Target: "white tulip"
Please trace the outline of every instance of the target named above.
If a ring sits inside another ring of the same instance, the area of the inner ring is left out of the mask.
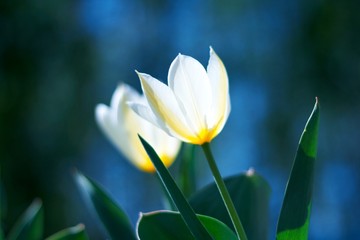
[[[96,119],[99,126],[112,143],[120,150],[129,161],[141,170],[148,172],[154,172],[155,169],[143,147],[138,137],[138,133],[153,147],[167,168],[172,164],[176,157],[180,147],[181,142],[175,138],[171,137],[162,130],[152,125],[152,124],[138,116],[127,104],[128,101],[142,102],[142,104],[146,104],[145,97],[139,94],[129,86],[121,83],[117,88],[112,97],[110,107],[103,104],[98,104],[95,111]]]
[[[148,104],[144,104],[136,100],[129,104],[138,115],[162,129],[169,134],[183,141],[200,145],[209,142],[221,132],[228,118],[231,109],[229,93],[228,78],[226,70],[221,60],[210,47],[210,59],[206,70],[198,61],[191,57],[179,54],[171,64],[168,75],[168,86],[158,80],[147,74],[137,72],[139,76],[144,94],[146,97]]]

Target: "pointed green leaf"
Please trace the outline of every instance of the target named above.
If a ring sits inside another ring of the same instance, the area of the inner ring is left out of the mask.
[[[54,234],[47,238],[45,239],[48,240],[88,240],[88,237],[85,231],[85,228],[83,224],[79,224],[75,226],[65,229],[62,230]]]
[[[155,167],[158,175],[160,178],[164,186],[168,192],[179,211],[185,223],[189,229],[192,234],[198,239],[212,239],[207,231],[197,217],[195,213],[176,184],[174,180],[158,156],[153,148],[140,136],[139,137],[147,153]]]
[[[42,239],[43,233],[43,216],[42,203],[40,199],[35,199],[33,202],[23,214],[10,232],[7,238],[9,240],[14,240],[25,239],[38,240]]]
[[[141,214],[138,223],[138,230],[137,228],[138,237],[142,240],[191,240],[195,239],[185,224],[179,212],[165,211],[150,212],[152,213]],[[215,240],[236,240],[237,238],[235,234],[228,226],[216,219],[211,217],[197,214],[197,216],[202,223]]]
[[[257,240],[267,239],[269,218],[269,199],[271,190],[269,185],[264,178],[263,178],[251,169],[245,173],[228,177],[224,179],[225,184],[234,203],[236,209],[242,221],[248,239]],[[212,183],[195,193],[189,200],[190,204],[197,213],[213,217],[220,220],[232,229],[233,229],[233,225],[217,188],[216,184]]]
[[[319,123],[319,105],[317,99],[313,110],[308,120],[300,140],[289,180],[287,185],[277,228],[277,239],[280,240],[296,239],[297,240],[308,239],[308,230],[310,217],[312,193],[314,173],[314,165],[317,152],[318,129]]]
[[[124,212],[97,183],[78,172],[74,175],[76,176],[76,180],[80,188],[84,193],[85,197],[90,201],[98,216],[112,239],[136,239],[134,231],[129,220],[127,216]]]

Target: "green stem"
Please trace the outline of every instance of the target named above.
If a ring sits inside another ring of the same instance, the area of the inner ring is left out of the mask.
[[[237,235],[239,239],[243,240],[247,240],[247,236],[246,235],[243,227],[232,200],[224,182],[219,171],[211,151],[210,145],[209,143],[205,143],[201,145],[201,146],[204,152],[210,168],[214,177],[217,186],[226,208],[228,212],[234,226]]]
[[[195,146],[191,144],[183,144],[183,151],[181,160],[179,168],[179,177],[178,181],[179,181],[180,188],[185,196],[188,197],[192,195],[195,192],[196,188],[195,167],[194,154]]]

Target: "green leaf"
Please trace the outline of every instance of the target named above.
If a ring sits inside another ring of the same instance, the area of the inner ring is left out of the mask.
[[[317,152],[318,133],[319,121],[319,105],[317,99],[313,110],[308,120],[301,137],[289,180],[287,185],[277,228],[277,239],[280,240],[296,239],[297,240],[308,239],[308,230],[310,217],[312,193],[314,173],[314,165]]]
[[[178,187],[169,172],[160,159],[152,147],[139,135],[139,137],[147,153],[155,167],[158,175],[180,213],[185,223],[195,238],[200,239],[212,239],[212,238],[197,217],[195,213]]]
[[[251,169],[245,173],[228,177],[224,179],[225,184],[234,203],[236,209],[240,217],[248,239],[257,240],[261,240],[266,239],[268,234],[269,210],[269,199],[271,190],[269,185],[265,179]],[[213,217],[220,220],[232,229],[233,229],[233,225],[215,183],[212,183],[195,193],[189,200],[190,204],[197,213]]]
[[[54,234],[47,238],[45,239],[48,240],[88,240],[88,237],[85,231],[85,228],[83,224],[79,224],[75,226],[65,229],[62,230]]]
[[[141,214],[140,218],[138,222],[138,227],[137,231],[138,235],[141,240],[191,240],[195,239],[185,224],[179,212],[165,211],[157,211],[151,213]],[[197,214],[197,216],[202,223],[215,240],[236,240],[237,238],[234,232],[227,226],[223,223],[216,219],[211,217]]]
[[[129,220],[127,216],[124,212],[97,183],[81,174],[78,171],[75,175],[78,184],[80,188],[84,193],[85,197],[90,201],[98,216],[112,239],[136,239],[134,231]]]
[[[35,199],[33,202],[23,214],[14,226],[10,232],[7,238],[9,240],[16,240],[25,239],[38,240],[42,239],[43,233],[43,216],[42,203],[40,199]]]

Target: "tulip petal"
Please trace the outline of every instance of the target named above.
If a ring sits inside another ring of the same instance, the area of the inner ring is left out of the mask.
[[[221,131],[225,124],[229,115],[231,109],[229,92],[228,79],[227,73],[224,65],[220,58],[217,55],[214,50],[210,46],[210,57],[209,62],[207,68],[207,73],[210,80],[213,97],[214,101],[212,103],[211,110],[209,113],[208,118],[209,128],[214,130],[214,137]]]
[[[180,108],[176,98],[170,88],[161,82],[147,74],[142,73],[138,73],[141,83],[143,91],[146,97],[150,107],[156,118],[158,118],[158,122],[163,122],[170,131],[169,132],[183,141],[189,142],[193,141],[194,132],[187,126],[185,118]],[[165,131],[164,127],[162,127]]]
[[[165,125],[159,119],[155,117],[150,108],[151,107],[141,104],[132,102],[128,102],[129,107],[138,115],[141,120],[141,124],[142,128],[139,132],[143,138],[151,144],[154,148],[159,156],[166,156],[167,159],[162,159],[165,165],[168,166],[173,162],[178,152],[181,142],[177,138],[182,136],[179,136]],[[146,140],[150,139],[151,141]]]
[[[117,110],[119,109],[119,105],[122,103],[124,98],[125,98],[126,86],[125,84],[119,84],[113,94],[111,100],[110,105],[111,109],[118,111]]]
[[[181,142],[175,138],[170,136],[161,129],[157,127],[155,127],[149,122],[144,119],[138,117],[141,121],[139,134],[140,132],[144,139],[148,139],[155,150],[157,154],[163,162],[166,167],[170,166],[173,162],[180,148]],[[141,147],[142,146],[140,141],[138,137],[138,141]],[[148,162],[152,165],[151,161]]]
[[[124,94],[125,96],[122,102],[124,105],[125,106],[128,108],[128,102],[137,102],[142,104],[146,104],[146,100],[144,96],[140,94],[134,89],[128,85],[124,84],[120,84],[123,86],[124,90]]]
[[[156,127],[161,129],[165,132],[170,135],[176,135],[176,133],[175,133],[170,129],[161,121],[154,115],[150,107],[140,103],[136,102],[127,102],[128,105],[138,116],[144,120],[149,122]]]
[[[110,116],[111,112],[108,106],[107,106],[103,104],[98,104],[96,107],[95,112],[95,116],[96,120],[102,131],[104,131],[112,140],[116,139],[116,131],[113,131],[113,126],[114,124]]]
[[[160,157],[163,154],[167,153],[168,156],[175,156],[181,143],[177,138],[182,138],[178,134],[171,129],[156,117],[151,110],[151,109],[146,103],[142,104],[133,102],[127,102],[128,106],[138,115],[141,120],[142,125],[146,127],[146,129],[142,129],[139,133],[143,133],[142,136],[146,139],[145,132],[148,132],[150,136],[156,136],[156,138],[152,137],[150,142],[147,140],[154,148]],[[175,149],[175,151],[170,149]]]
[[[139,168],[145,171],[152,172],[155,170],[149,158],[146,153],[142,147],[141,143],[137,137],[137,134],[144,131],[145,126],[143,124],[152,125],[144,120],[144,123],[142,119],[127,106],[127,111],[124,119],[118,123],[121,124],[126,128],[126,135],[121,136],[122,139],[128,143],[123,145],[124,147],[128,146],[127,147],[131,154],[129,158],[130,161]],[[147,134],[147,139],[152,140],[151,135]]]
[[[115,113],[107,106],[103,104],[98,104],[95,110],[95,114],[96,120],[101,130],[107,135],[114,146],[124,153],[124,155],[128,158],[132,157],[131,156],[131,152],[128,147],[128,142],[123,140],[122,140],[121,136],[124,136],[124,129],[117,126],[117,117]]]
[[[103,104],[97,104],[95,111],[97,122],[101,129],[109,138],[112,144],[131,162],[140,169],[147,171],[154,171],[154,168],[142,146],[137,136],[138,130],[140,125],[138,121],[139,117],[128,108],[124,103],[127,92],[125,85],[120,85],[114,93],[111,103],[111,108]]]
[[[121,130],[121,134],[118,137],[122,143],[119,143],[119,147],[122,152],[124,152],[130,162],[131,162],[140,169],[149,172],[155,171],[154,167],[142,146],[141,142],[138,138],[138,133],[142,133],[146,138],[149,142],[153,143],[155,141],[153,136],[157,136],[151,133],[151,131],[154,127],[149,123],[140,117],[127,105],[127,101],[132,101],[145,102],[145,98],[132,88],[125,84],[121,84],[115,92],[114,95],[115,100],[117,96],[116,93],[118,91],[122,93],[121,98],[118,98],[120,102],[117,109],[117,118],[116,125],[117,123],[117,129]]]
[[[154,172],[155,169],[140,141],[137,134],[140,134],[150,143],[154,146],[158,154],[161,158],[166,166],[170,166],[175,159],[180,147],[180,141],[168,135],[162,130],[141,117],[132,110],[127,103],[130,101],[147,107],[151,117],[155,123],[157,119],[146,104],[147,104],[145,97],[129,86],[125,84],[119,84],[112,97],[110,107],[103,104],[98,104],[95,110],[97,123],[101,129],[108,137],[114,146],[119,149],[130,162],[143,171]]]
[[[168,82],[169,86],[173,91],[177,98],[178,102],[182,102],[181,109],[188,122],[192,127],[198,133],[204,129],[207,129],[206,118],[206,114],[209,110],[212,100],[211,86],[208,77],[204,68],[197,60],[191,57],[179,54],[171,64],[168,75]]]

